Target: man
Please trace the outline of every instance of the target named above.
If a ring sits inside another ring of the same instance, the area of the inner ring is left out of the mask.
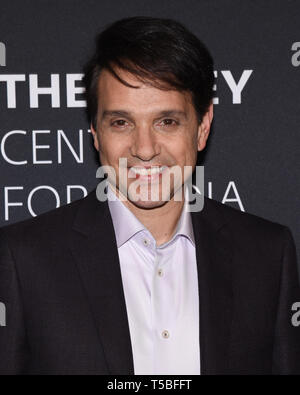
[[[205,197],[203,210],[195,212],[187,210],[189,192],[181,199],[174,199],[179,187],[185,185],[186,178],[179,184],[176,175],[171,180],[168,199],[163,191],[162,176],[174,167],[196,166],[197,153],[205,148],[213,116],[212,97],[214,79],[212,58],[203,44],[180,23],[167,19],[132,17],[115,22],[99,35],[95,54],[86,69],[85,80],[92,133],[102,166],[115,170],[116,180],[109,175],[105,183],[108,200],[102,202],[95,190],[83,199],[40,216],[0,230],[0,299],[6,306],[6,326],[0,330],[0,373],[17,374],[300,374],[300,328],[292,324],[293,305],[300,299],[295,247],[290,231],[287,227],[239,211]],[[158,193],[158,199],[152,199],[148,192],[138,195],[129,189],[137,179],[140,183],[139,192],[148,184]],[[120,165],[120,158],[126,159],[126,165]]]

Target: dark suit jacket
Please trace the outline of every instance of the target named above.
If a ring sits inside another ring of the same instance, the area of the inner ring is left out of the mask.
[[[0,229],[0,301],[5,303],[7,311],[7,326],[0,328],[0,374],[134,374],[132,350],[115,235],[107,202],[98,202],[94,190],[85,198],[32,219]],[[291,325],[292,303],[300,301],[295,246],[290,232],[287,227],[239,211],[212,200],[205,198],[204,210],[192,215],[196,244],[200,305],[200,342],[202,374],[300,374],[300,328]]]

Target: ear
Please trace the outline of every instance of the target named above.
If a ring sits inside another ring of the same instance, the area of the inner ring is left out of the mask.
[[[99,151],[99,142],[97,133],[92,124],[91,123],[90,128],[93,136],[94,142],[94,146],[97,151]]]
[[[202,151],[205,148],[206,144],[209,134],[213,117],[213,103],[211,102],[207,111],[204,115],[201,123],[198,127],[198,151]]]

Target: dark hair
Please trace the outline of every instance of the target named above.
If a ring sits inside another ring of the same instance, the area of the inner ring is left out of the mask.
[[[84,72],[84,80],[89,119],[96,130],[98,101],[98,81],[101,70],[105,69],[110,71],[118,80],[127,86],[138,88],[129,84],[118,76],[113,66],[116,66],[133,74],[141,81],[161,89],[175,89],[179,91],[189,91],[200,123],[213,97],[214,74],[213,69],[213,59],[204,44],[182,24],[171,19],[137,16],[119,20],[111,24],[96,37],[96,50],[90,61],[86,64]]]

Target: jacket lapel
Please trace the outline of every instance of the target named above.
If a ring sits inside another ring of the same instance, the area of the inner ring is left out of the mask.
[[[199,290],[200,342],[201,364],[201,374],[221,374],[229,371],[229,354],[230,331],[232,316],[232,305],[233,301],[232,284],[232,270],[231,266],[232,254],[232,244],[228,227],[225,219],[219,209],[218,203],[213,203],[206,197],[203,210],[198,213],[192,213],[192,219],[195,235]]]
[[[95,189],[84,199],[75,219],[73,228],[73,232],[70,242],[70,248],[79,270],[98,332],[110,374],[134,374],[133,360],[129,328],[118,253],[113,226],[110,215],[107,201],[103,202],[97,201]]]

